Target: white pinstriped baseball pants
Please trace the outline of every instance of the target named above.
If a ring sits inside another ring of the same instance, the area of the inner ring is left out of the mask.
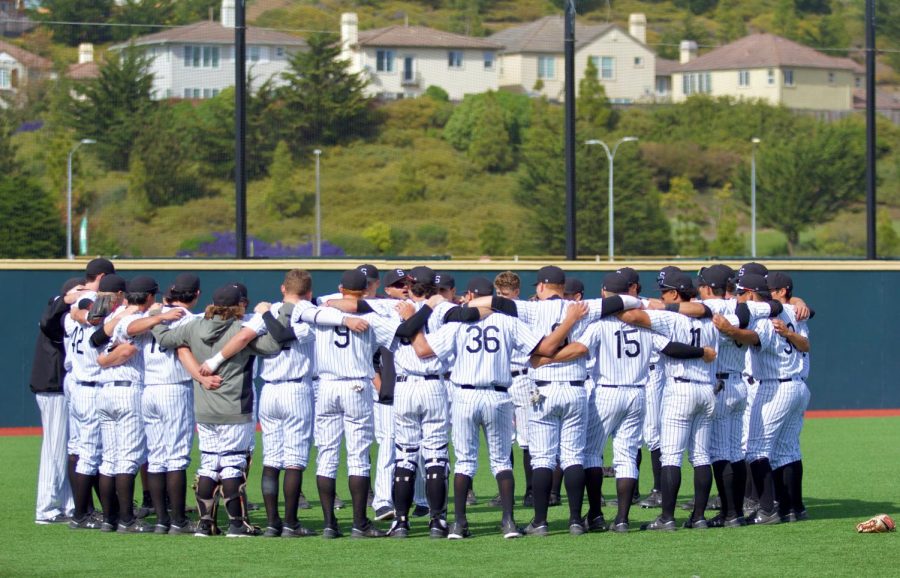
[[[66,396],[62,393],[37,393],[35,397],[41,414],[42,440],[38,478],[35,520],[43,520],[52,518],[60,514],[68,515],[73,511],[74,505],[67,477],[67,452],[68,416]]]
[[[496,391],[492,388],[463,389],[454,385],[452,429],[455,462],[454,473],[474,477],[477,472],[480,434],[483,428],[488,448],[491,471],[493,476],[512,467],[510,456],[512,437],[511,433],[514,409],[508,393]]]
[[[772,468],[775,469],[801,459],[799,444],[799,438],[803,422],[803,415],[809,402],[810,394],[805,382],[798,377],[790,381],[782,382],[767,379],[759,381],[750,419],[747,450],[747,461],[750,462],[765,458],[769,459]]]
[[[128,386],[117,386],[110,382],[102,385],[97,395],[97,410],[100,423],[100,430],[102,442],[102,459],[99,472],[107,477],[119,474],[135,474],[146,459],[146,445],[141,407],[142,388],[138,382]]]
[[[681,466],[683,451],[688,450],[691,464],[696,467],[710,464],[709,445],[711,426],[711,421],[715,406],[715,398],[714,387],[712,383],[680,382],[670,379],[666,383],[662,401],[660,440],[661,458],[661,466]]]
[[[544,398],[540,403],[529,405],[529,421],[528,426],[529,448],[532,459],[532,467],[554,469],[559,455],[559,465],[564,470],[572,465],[583,465],[586,434],[587,395],[584,386],[573,386],[567,381],[555,381],[537,389]]]
[[[528,408],[531,404],[530,399],[531,393],[534,387],[533,381],[525,375],[520,375],[513,378],[512,384],[509,389],[509,395],[514,407],[514,438],[519,447],[524,450],[528,448]]]
[[[255,433],[255,422],[233,424],[221,424],[197,423],[198,444],[201,456],[197,475],[217,481],[235,478],[242,478],[245,474],[247,459]]]
[[[743,460],[742,437],[744,414],[747,404],[747,388],[740,374],[732,374],[725,380],[724,389],[717,394],[711,427],[710,455],[712,462],[721,461],[735,462]]]
[[[650,369],[650,377],[645,389],[646,408],[642,431],[642,437],[649,451],[653,451],[659,449],[660,445],[660,422],[662,398],[666,379],[664,369],[660,363],[656,363],[654,369]]]
[[[585,469],[603,467],[603,452],[608,438],[613,437],[613,462],[617,478],[638,478],[638,471],[635,460],[640,447],[646,402],[644,387],[604,387],[598,384],[591,393],[588,404],[588,420],[584,465]]]
[[[193,391],[193,381],[183,383],[171,384],[161,384],[145,386],[142,396],[142,413],[146,438],[148,458],[148,473],[162,473],[171,471],[186,470],[190,464],[190,457],[194,434]]]
[[[316,403],[315,434],[315,442],[318,449],[317,462],[317,476],[336,478],[338,467],[341,441],[346,437],[348,476],[370,476],[370,464],[369,449],[374,440],[373,397],[373,386],[370,380],[328,380],[323,377],[320,381],[318,396]]]
[[[314,393],[312,384],[308,379],[276,383],[265,383],[260,393],[258,414],[262,432],[263,454],[263,465],[277,469],[294,468],[306,468],[309,460],[309,452],[313,434],[314,412]]]
[[[76,469],[77,473],[90,476],[97,475],[101,463],[102,443],[99,415],[97,407],[97,397],[100,387],[79,385],[76,380],[70,394],[70,424],[74,424],[74,428],[77,432],[77,446],[74,452],[70,451],[79,457]]]

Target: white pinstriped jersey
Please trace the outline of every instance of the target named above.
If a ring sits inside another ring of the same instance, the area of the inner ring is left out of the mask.
[[[68,343],[66,351],[67,359],[71,359],[72,367],[72,373],[77,381],[95,381],[99,379],[101,369],[97,361],[100,350],[90,345],[90,337],[97,328],[89,324],[80,324],[67,314],[64,319],[65,332]]]
[[[308,376],[313,377],[315,369],[315,334],[313,328],[308,324],[300,321],[289,325],[297,339],[282,346],[282,350],[278,354],[271,356],[257,356],[258,376],[266,382],[274,382],[298,380]],[[245,321],[243,326],[251,329],[259,336],[265,335],[268,331],[261,315],[255,314],[249,321]],[[273,316],[277,318],[284,304],[279,302],[272,304],[270,311]],[[295,305],[295,309],[305,310],[314,307],[309,301],[300,301]],[[295,317],[292,311],[291,318]]]
[[[548,335],[565,319],[567,308],[572,302],[556,298],[539,301],[516,301],[518,316],[533,330],[542,335]],[[565,362],[548,364],[529,372],[531,378],[538,381],[568,381],[585,380],[587,376],[586,365],[586,359],[582,357],[577,359]],[[587,316],[577,322],[570,332],[567,341],[579,340],[589,323]]]
[[[614,317],[608,317],[591,324],[577,341],[587,347],[589,354],[596,359],[591,375],[597,384],[618,385],[635,385],[644,386],[648,382],[650,358],[654,351],[663,349],[671,341],[661,334],[627,324]]]
[[[801,373],[801,377],[804,381],[808,378],[810,369],[810,352],[801,352],[803,364],[803,367]],[[809,338],[809,332],[807,320],[799,321],[798,319],[796,331],[805,337]],[[793,305],[785,304],[784,307],[786,309],[790,308],[796,319],[796,311]]]
[[[315,325],[315,345],[318,374],[322,379],[372,379],[374,375],[373,356],[379,347],[389,348],[394,339],[396,330],[400,324],[399,320],[387,318],[374,313],[357,316],[369,322],[369,327],[366,331],[358,333],[352,332],[345,326]],[[313,324],[315,314],[324,308],[319,307],[312,310]]]
[[[719,341],[719,333],[710,319],[702,319],[690,318],[678,313],[666,311],[651,310],[646,312],[652,321],[651,329],[660,333],[670,340],[687,344],[697,347],[710,347],[717,350]],[[707,383],[715,383],[715,365],[699,359],[671,360],[665,362],[666,374],[669,378],[675,378]]]
[[[530,328],[522,321],[516,318],[503,315],[493,314],[478,322],[469,324],[454,323],[446,324],[436,332],[425,336],[436,356],[443,359],[454,359],[451,369],[451,380],[457,384],[468,384],[480,387],[495,385],[509,387],[513,381],[510,371],[510,359],[513,352],[529,354],[544,337]]]
[[[409,340],[405,338],[398,338],[394,344],[394,363],[397,375],[441,375],[446,372],[451,360],[440,357],[433,357],[425,359],[419,358]],[[450,302],[442,302],[436,306],[422,330],[426,335],[437,332],[444,324],[443,319],[449,310],[457,305]],[[418,312],[425,305],[424,301],[411,301]]]
[[[796,377],[801,377],[803,370],[803,355],[786,338],[777,334],[770,319],[760,319],[749,327],[759,335],[760,344],[749,348],[752,361],[752,375],[756,380],[773,379],[786,379]],[[806,336],[807,332],[805,326],[799,327],[794,314],[793,308],[789,309],[785,308],[777,317],[785,323],[789,329]]]
[[[717,373],[742,373],[745,369],[747,351],[746,347],[723,334],[719,335],[719,347],[715,364]],[[716,315],[734,315],[738,302],[733,299],[714,298],[700,301],[705,305]],[[748,301],[747,305],[751,318],[751,323],[757,319],[768,318],[771,312],[771,308],[768,303]]]
[[[133,338],[133,342],[142,349],[144,381],[144,385],[160,385],[181,383],[191,380],[191,376],[178,359],[176,350],[170,350],[158,345],[152,333],[148,332]],[[202,315],[193,314],[185,308],[177,307],[185,311],[185,316],[169,324],[173,328],[194,321]],[[161,311],[166,312],[176,308],[165,306]]]
[[[143,355],[142,348],[136,344],[138,351],[122,364],[112,367],[102,368],[99,381],[103,382],[116,381],[129,381],[137,383],[143,383]],[[133,339],[127,335],[127,325],[143,316],[142,312],[122,317],[116,325],[106,349],[108,353],[118,344],[134,343]]]

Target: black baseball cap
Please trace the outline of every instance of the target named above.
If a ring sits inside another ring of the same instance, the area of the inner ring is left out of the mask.
[[[115,273],[105,275],[100,281],[99,286],[99,291],[104,292],[123,292],[127,290],[127,284],[125,279]]]
[[[626,293],[633,283],[626,274],[619,272],[613,272],[604,276],[602,284],[602,290],[617,294]]]
[[[672,288],[668,286],[667,278],[678,273],[681,273],[682,271],[679,267],[675,266],[667,266],[662,268],[659,272],[657,276],[657,284],[660,289],[667,288]]]
[[[357,267],[357,270],[363,273],[367,278],[370,282],[379,280],[380,273],[376,266],[372,264],[364,264]]]
[[[757,292],[769,292],[769,287],[765,276],[753,273],[747,273],[739,277],[736,287],[738,292],[748,291]]]
[[[579,279],[570,277],[566,279],[564,285],[564,294],[569,295],[573,295],[579,293],[584,294],[585,290],[584,283]]]
[[[104,258],[97,258],[90,261],[87,265],[85,271],[86,276],[95,277],[101,274],[114,274],[116,271],[112,262]]]
[[[411,269],[407,274],[415,283],[428,284],[434,285],[437,281],[435,272],[430,268],[426,266],[418,266]]]
[[[743,265],[742,265],[737,274],[738,278],[740,278],[747,274],[754,274],[762,276],[766,276],[768,273],[767,267],[757,262],[749,262]]]
[[[726,288],[731,281],[734,275],[734,271],[726,265],[722,264],[718,264],[708,267],[701,268],[697,277],[699,286],[708,286],[714,288]]]
[[[669,272],[661,282],[661,290],[675,290],[683,293],[692,294],[695,290],[692,278],[680,270],[676,272]]]
[[[552,265],[543,267],[537,272],[537,279],[534,285],[542,283],[565,285],[566,277],[564,271],[560,268]]]
[[[635,284],[640,285],[640,277],[636,270],[630,267],[623,267],[615,271],[624,276],[630,285]]]
[[[200,289],[200,280],[197,275],[190,273],[182,273],[177,276],[170,287],[169,291],[173,293],[175,292],[184,293],[194,293]]]
[[[136,276],[127,282],[127,291],[130,293],[142,293],[155,294],[159,292],[159,287],[156,281],[152,278],[148,276]]]
[[[240,292],[241,298],[244,301],[249,302],[248,291],[246,285],[240,282],[233,282],[232,285]]]
[[[365,273],[358,269],[353,269],[343,273],[341,277],[341,287],[346,290],[353,291],[362,291],[366,289],[368,284],[368,279]]]
[[[450,273],[446,272],[435,272],[435,283],[439,289],[445,289],[450,290],[455,289],[456,286],[455,279]]]
[[[392,269],[388,271],[384,274],[383,280],[384,286],[390,286],[398,282],[407,280],[407,273],[402,269],[398,268],[396,269]]]
[[[792,292],[793,286],[792,278],[787,273],[777,272],[770,272],[766,277],[767,285],[769,290],[786,289]]]
[[[62,286],[61,291],[61,295],[65,295],[77,286],[85,283],[85,278],[74,278],[74,277],[67,280]]]
[[[494,287],[491,281],[483,277],[474,277],[467,283],[467,291],[479,296],[493,295]]]
[[[243,297],[239,288],[232,284],[228,284],[217,289],[213,294],[213,303],[215,306],[226,307],[231,307],[239,305]]]

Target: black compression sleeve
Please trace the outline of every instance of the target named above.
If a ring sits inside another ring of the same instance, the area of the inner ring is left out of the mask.
[[[371,313],[375,312],[369,303],[361,299],[357,301],[357,314],[362,314]]]
[[[427,322],[433,310],[427,305],[423,305],[421,309],[397,328],[395,335],[398,337],[410,339],[418,332],[422,329]]]
[[[810,312],[809,319],[812,319],[815,315],[815,310],[811,308],[810,307]]]
[[[500,296],[494,296],[492,300],[491,308],[496,311],[512,316],[517,317],[517,307],[514,301]]]
[[[735,313],[738,318],[739,322],[739,327],[742,329],[746,329],[749,325],[751,317],[750,313],[749,308],[745,303],[738,303],[735,310]]]
[[[268,332],[279,344],[286,344],[296,339],[296,336],[290,328],[283,325],[274,317],[270,311],[266,311],[262,316],[264,322]]]
[[[605,316],[611,314],[620,312],[624,310],[624,302],[620,296],[613,296],[611,297],[603,298],[601,302],[601,316]]]
[[[694,359],[703,357],[704,349],[700,347],[696,347],[686,344],[678,342],[671,342],[660,352],[670,357],[680,359]]]
[[[445,323],[450,322],[477,322],[480,318],[480,311],[476,308],[456,306],[450,309],[445,315],[443,320]]]
[[[701,304],[704,310],[704,311],[703,315],[699,318],[711,318],[713,317],[713,313],[711,309],[706,305],[705,304]]]
[[[770,307],[770,318],[778,317],[783,310],[783,304],[776,300],[771,300],[767,302]]]
[[[96,348],[100,348],[106,345],[111,340],[111,336],[107,335],[101,326],[91,335],[90,342],[92,346]]]

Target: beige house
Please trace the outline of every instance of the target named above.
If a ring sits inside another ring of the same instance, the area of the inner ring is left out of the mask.
[[[345,13],[341,19],[342,58],[350,63],[350,71],[365,73],[367,80],[366,94],[386,99],[418,97],[431,85],[445,89],[452,100],[460,100],[467,94],[480,93],[497,89],[499,80],[497,54],[501,46],[489,40],[456,34],[419,26],[399,26],[359,31],[357,14]]]
[[[698,57],[696,43],[689,41],[682,42],[679,64],[671,69],[672,100],[679,103],[694,94],[708,94],[712,96],[729,96],[747,99],[760,99],[775,105],[783,105],[790,108],[814,110],[851,110],[853,106],[853,90],[862,84],[865,69],[850,59],[832,57],[782,37],[766,33],[750,35]]]
[[[576,89],[585,72],[589,59],[594,61],[600,79],[612,103],[645,102],[655,100],[656,54],[646,46],[646,19],[643,14],[632,14],[629,19],[629,32],[624,31],[614,24],[591,25],[575,22],[575,59]],[[563,100],[565,79],[564,62],[564,18],[560,16],[549,16],[531,23],[506,29],[489,37],[492,41],[505,46],[500,55],[500,85],[505,88],[543,95],[553,100]]]
[[[24,94],[24,90],[28,84],[42,79],[54,77],[53,66],[51,61],[4,41],[0,41],[0,107],[5,108],[17,102]]]

